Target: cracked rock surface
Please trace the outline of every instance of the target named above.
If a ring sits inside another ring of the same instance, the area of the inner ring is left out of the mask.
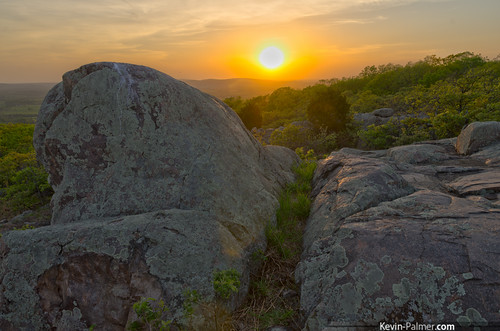
[[[291,168],[299,159],[292,150],[276,146],[261,146],[244,127],[236,114],[221,101],[153,69],[129,64],[103,62],[90,64],[65,74],[62,81],[49,92],[41,107],[34,134],[34,144],[38,157],[49,174],[49,183],[54,187],[52,225],[27,231],[12,231],[4,234],[0,241],[0,330],[87,330],[94,323],[96,330],[123,330],[135,316],[130,307],[142,297],[161,298],[167,303],[172,318],[182,316],[183,291],[196,289],[204,299],[213,299],[212,275],[214,271],[236,268],[242,275],[240,292],[227,303],[229,311],[239,305],[246,295],[252,252],[266,247],[265,226],[274,219],[282,186],[295,179]]]
[[[479,127],[486,132],[497,132],[498,122],[483,124],[472,123],[458,139],[448,139],[397,147],[386,151],[366,152],[346,148],[333,153],[318,166],[313,182],[314,200],[306,229],[302,260],[296,270],[296,277],[301,287],[301,306],[305,319],[305,330],[343,330],[347,327],[360,330],[369,330],[379,327],[379,323],[451,323],[464,327],[500,327],[500,166],[498,162],[499,138],[492,139],[492,134],[483,135]],[[461,156],[458,152],[470,151],[471,155]]]

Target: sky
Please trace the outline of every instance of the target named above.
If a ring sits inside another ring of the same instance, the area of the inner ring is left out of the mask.
[[[446,56],[468,50],[492,59],[500,55],[500,0],[214,0],[0,0],[0,83],[43,82],[59,82],[64,73],[88,63],[103,61],[125,62],[149,66],[179,79],[204,79],[249,78],[283,80],[340,78],[356,75],[366,66],[393,63],[402,65],[424,59],[428,55]],[[259,63],[259,53],[269,45],[281,49],[284,55],[284,64],[274,69],[267,69]]]

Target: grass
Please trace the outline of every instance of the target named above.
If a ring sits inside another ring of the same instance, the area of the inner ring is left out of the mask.
[[[311,182],[316,166],[314,161],[309,160],[303,162],[294,169],[297,178],[295,182],[288,185],[282,193],[279,200],[280,205],[276,213],[276,224],[270,224],[266,229],[268,244],[266,252],[259,251],[254,254],[253,258],[262,263],[260,270],[251,276],[251,281],[247,300],[240,309],[233,314],[233,330],[264,330],[269,327],[278,325],[288,327],[294,330],[299,330],[301,325],[299,288],[295,281],[294,275],[302,250],[302,238],[304,225],[309,213],[311,202],[309,196],[311,189]]]

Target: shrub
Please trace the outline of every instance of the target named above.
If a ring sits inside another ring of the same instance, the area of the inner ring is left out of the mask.
[[[332,87],[321,89],[312,99],[307,109],[307,117],[315,126],[318,129],[325,126],[328,132],[337,131],[343,131],[348,120],[348,114],[350,107],[345,97],[339,91]]]
[[[213,285],[216,295],[220,298],[224,300],[228,300],[233,293],[237,293],[239,291],[240,283],[240,278],[241,276],[239,272],[233,268],[230,269],[214,272]]]
[[[468,121],[467,117],[455,110],[448,110],[433,117],[432,122],[437,138],[446,138],[455,137],[459,135],[461,131],[464,126]]]
[[[0,207],[6,215],[13,214],[20,211],[37,207],[45,204],[49,201],[53,191],[47,181],[48,176],[41,165],[37,162],[34,149],[32,145],[32,138],[34,126],[25,124],[12,124],[4,125],[0,124]]]
[[[168,310],[163,300],[157,300],[153,298],[141,298],[139,302],[134,303],[133,308],[134,312],[136,313],[139,320],[132,322],[127,329],[132,330],[159,330],[161,331],[170,330],[170,326],[172,323],[172,319],[166,319],[166,317]]]
[[[379,126],[371,125],[364,131],[360,131],[359,134],[360,139],[365,143],[367,147],[374,149],[386,149],[392,147],[396,141],[399,135],[399,131],[396,125],[392,121],[387,123]]]
[[[262,115],[261,110],[257,102],[250,100],[243,106],[238,114],[240,118],[248,130],[250,130],[255,127],[260,128],[262,125]]]
[[[306,146],[310,140],[313,133],[311,129],[291,124],[289,124],[282,130],[275,130],[272,134],[270,140],[271,144],[276,145],[284,146],[294,150],[299,147]]]

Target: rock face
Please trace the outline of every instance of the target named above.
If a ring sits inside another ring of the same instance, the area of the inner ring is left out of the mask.
[[[209,301],[214,298],[212,279],[214,271],[236,268],[242,275],[240,292],[227,303],[228,309],[234,309],[245,296],[251,267],[250,256],[256,250],[265,248],[265,225],[274,220],[277,198],[283,185],[294,179],[290,168],[298,161],[296,154],[285,148],[274,146],[263,147],[250,135],[234,112],[220,101],[166,75],[146,67],[114,63],[93,63],[65,74],[62,81],[51,90],[42,105],[35,130],[34,143],[39,158],[49,172],[49,180],[54,189],[52,225],[28,231],[11,231],[0,238],[0,329],[5,330],[40,330],[54,328],[61,330],[86,330],[92,324],[103,330],[122,330],[135,316],[130,307],[141,297],[164,298],[174,319],[182,314],[183,291],[196,290]]]
[[[333,153],[318,166],[313,183],[313,194],[315,198],[305,232],[304,251],[295,275],[301,287],[301,305],[305,319],[304,330],[344,330],[348,327],[364,330],[379,329],[379,323],[453,323],[458,326],[500,327],[500,239],[500,166],[494,161],[498,156],[498,141],[485,136],[474,141],[484,149],[470,156],[462,156],[456,153],[460,143],[450,139],[397,147],[386,151],[368,152],[346,149]],[[475,123],[471,127],[480,127],[485,124]]]

